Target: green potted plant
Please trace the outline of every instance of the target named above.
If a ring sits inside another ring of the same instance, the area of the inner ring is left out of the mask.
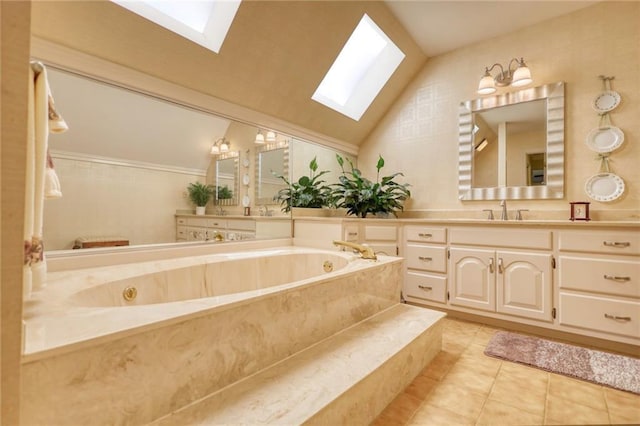
[[[196,215],[205,215],[205,207],[213,195],[214,193],[214,188],[210,185],[205,184],[198,182],[190,183],[188,187],[188,194],[191,201],[196,207]]]
[[[319,208],[326,207],[331,205],[331,188],[327,185],[325,181],[320,179],[323,175],[330,172],[326,170],[317,172],[318,165],[316,156],[309,164],[309,175],[300,177],[296,182],[291,182],[284,176],[272,172],[276,177],[281,179],[287,186],[279,191],[273,199],[281,204],[281,210],[286,213],[290,212],[292,208]]]
[[[409,184],[399,184],[394,179],[398,176],[404,176],[401,172],[380,178],[380,171],[384,166],[384,159],[380,155],[376,165],[377,173],[375,182],[363,177],[361,171],[354,167],[353,163],[348,159],[350,170],[346,171],[344,167],[344,159],[337,153],[336,158],[342,170],[342,174],[339,178],[339,182],[333,185],[332,197],[336,207],[347,209],[347,214],[354,215],[364,218],[370,213],[375,214],[387,214],[391,213],[397,217],[396,210],[403,210],[404,201],[410,197]]]
[[[233,198],[233,191],[226,185],[222,186],[218,186],[217,189],[217,198],[218,200],[231,199]]]

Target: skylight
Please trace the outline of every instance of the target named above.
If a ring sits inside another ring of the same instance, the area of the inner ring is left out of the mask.
[[[312,99],[355,120],[359,120],[404,58],[404,54],[371,19],[365,14],[350,37],[313,95]]]
[[[110,0],[145,18],[213,51],[218,53],[239,7],[241,0],[140,0],[135,1],[117,0]]]

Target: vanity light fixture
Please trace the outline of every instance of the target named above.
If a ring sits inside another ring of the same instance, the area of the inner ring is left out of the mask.
[[[485,138],[483,138],[475,147],[475,151],[479,152],[483,150],[488,144],[488,140]]]
[[[259,130],[258,130],[254,144],[261,145],[265,144],[265,138],[261,131]]]
[[[478,88],[478,93],[482,95],[486,95],[494,93],[497,90],[495,86],[502,87],[510,85],[514,87],[521,87],[529,84],[533,81],[532,79],[530,70],[527,66],[522,58],[518,59],[513,57],[510,61],[506,70],[498,63],[493,64],[491,67],[486,67],[484,76],[481,79]],[[494,78],[490,73],[495,67],[499,67],[500,71]],[[514,63],[516,64],[516,69],[511,69]]]
[[[276,140],[276,135],[274,131],[268,130],[266,136],[266,141],[269,142],[275,142]]]
[[[211,155],[217,155],[221,153],[228,152],[230,148],[230,141],[222,137],[215,141],[212,146],[210,152]]]

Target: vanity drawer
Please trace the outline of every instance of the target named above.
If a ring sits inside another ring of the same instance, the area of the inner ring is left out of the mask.
[[[514,229],[490,229],[468,228],[451,228],[449,231],[449,239],[451,244],[459,244],[489,246],[534,249],[552,249],[552,232],[547,230]]]
[[[227,228],[229,229],[240,230],[255,231],[256,227],[255,220],[229,219],[227,222]]]
[[[621,296],[640,297],[640,261],[563,256],[559,256],[560,288],[611,294]]]
[[[397,241],[397,230],[396,226],[374,226],[370,225],[364,227],[364,237],[365,241],[375,240],[384,241]]]
[[[569,294],[560,292],[559,323],[564,325],[627,336],[636,338],[640,338],[640,303],[585,295]]]
[[[210,228],[226,228],[227,226],[227,220],[223,219],[219,219],[215,218],[217,219],[207,219],[206,222],[206,226]]]
[[[636,255],[640,254],[640,231],[634,230],[623,232],[601,231],[591,231],[587,232],[581,231],[561,231],[559,234],[559,250],[568,251],[586,252]]]
[[[406,264],[409,269],[416,269],[437,272],[446,272],[446,248],[437,246],[429,246],[406,244],[405,257]]]
[[[186,223],[188,226],[197,227],[206,227],[208,219],[204,217],[197,218],[191,217],[190,217],[186,219]]]
[[[182,226],[186,226],[187,224],[187,219],[184,217],[180,217],[176,218],[176,224]]]
[[[186,240],[188,239],[187,232],[187,227],[185,226],[177,226],[176,231],[176,240]]]
[[[405,275],[405,287],[404,285],[405,296],[411,298],[445,303],[446,297],[446,277],[413,272],[407,272]]]
[[[421,242],[434,243],[446,243],[446,228],[439,228],[419,226],[405,226],[405,237],[407,241]]]
[[[353,226],[346,226],[344,230],[344,240],[350,242],[357,242],[359,238],[359,233],[357,224]]]

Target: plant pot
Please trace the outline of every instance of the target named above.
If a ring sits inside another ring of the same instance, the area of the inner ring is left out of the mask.
[[[205,206],[197,206],[196,209],[196,215],[205,215]]]

